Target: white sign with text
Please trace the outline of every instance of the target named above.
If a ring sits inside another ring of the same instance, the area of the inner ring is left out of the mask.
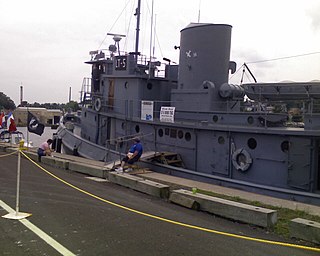
[[[154,102],[152,101],[141,101],[141,120],[152,121],[153,121],[153,114]]]
[[[161,107],[160,114],[160,121],[163,122],[169,122],[174,123],[174,119],[175,107]]]

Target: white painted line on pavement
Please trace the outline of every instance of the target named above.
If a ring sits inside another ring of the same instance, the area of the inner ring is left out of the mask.
[[[49,236],[44,232],[29,221],[25,219],[21,219],[20,222],[37,235],[52,247],[60,253],[65,256],[76,256],[73,253]],[[13,213],[16,211],[9,206],[1,200],[0,201],[0,207],[1,207],[9,213]]]
[[[101,178],[97,177],[93,177],[89,176],[84,178],[98,182],[108,182],[108,180]]]

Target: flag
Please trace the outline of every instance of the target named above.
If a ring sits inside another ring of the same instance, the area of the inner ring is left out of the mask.
[[[37,117],[32,114],[32,113],[28,111],[28,121],[27,119],[28,127],[28,131],[32,133],[34,133],[41,136],[44,131],[44,124],[40,123]]]
[[[5,123],[5,116],[3,112],[2,112],[0,116],[0,128],[4,128],[3,127]]]
[[[10,112],[8,116],[7,125],[8,130],[10,133],[17,130],[16,126],[12,112]]]

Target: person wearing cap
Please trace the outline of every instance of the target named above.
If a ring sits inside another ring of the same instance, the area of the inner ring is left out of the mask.
[[[139,138],[137,137],[136,137],[133,139],[134,143],[130,148],[126,156],[122,159],[120,167],[115,170],[118,172],[123,172],[124,165],[127,163],[127,164],[131,165],[138,161],[140,158],[143,152],[143,148]]]

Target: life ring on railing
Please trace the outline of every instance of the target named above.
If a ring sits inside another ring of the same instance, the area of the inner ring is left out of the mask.
[[[101,103],[101,99],[100,98],[96,98],[94,103],[94,107],[96,111],[100,111],[101,109],[101,105],[102,107]]]
[[[241,148],[236,150],[235,151],[232,155],[232,162],[234,167],[238,170],[243,172],[249,169],[252,163],[252,159],[250,155],[245,149]]]

